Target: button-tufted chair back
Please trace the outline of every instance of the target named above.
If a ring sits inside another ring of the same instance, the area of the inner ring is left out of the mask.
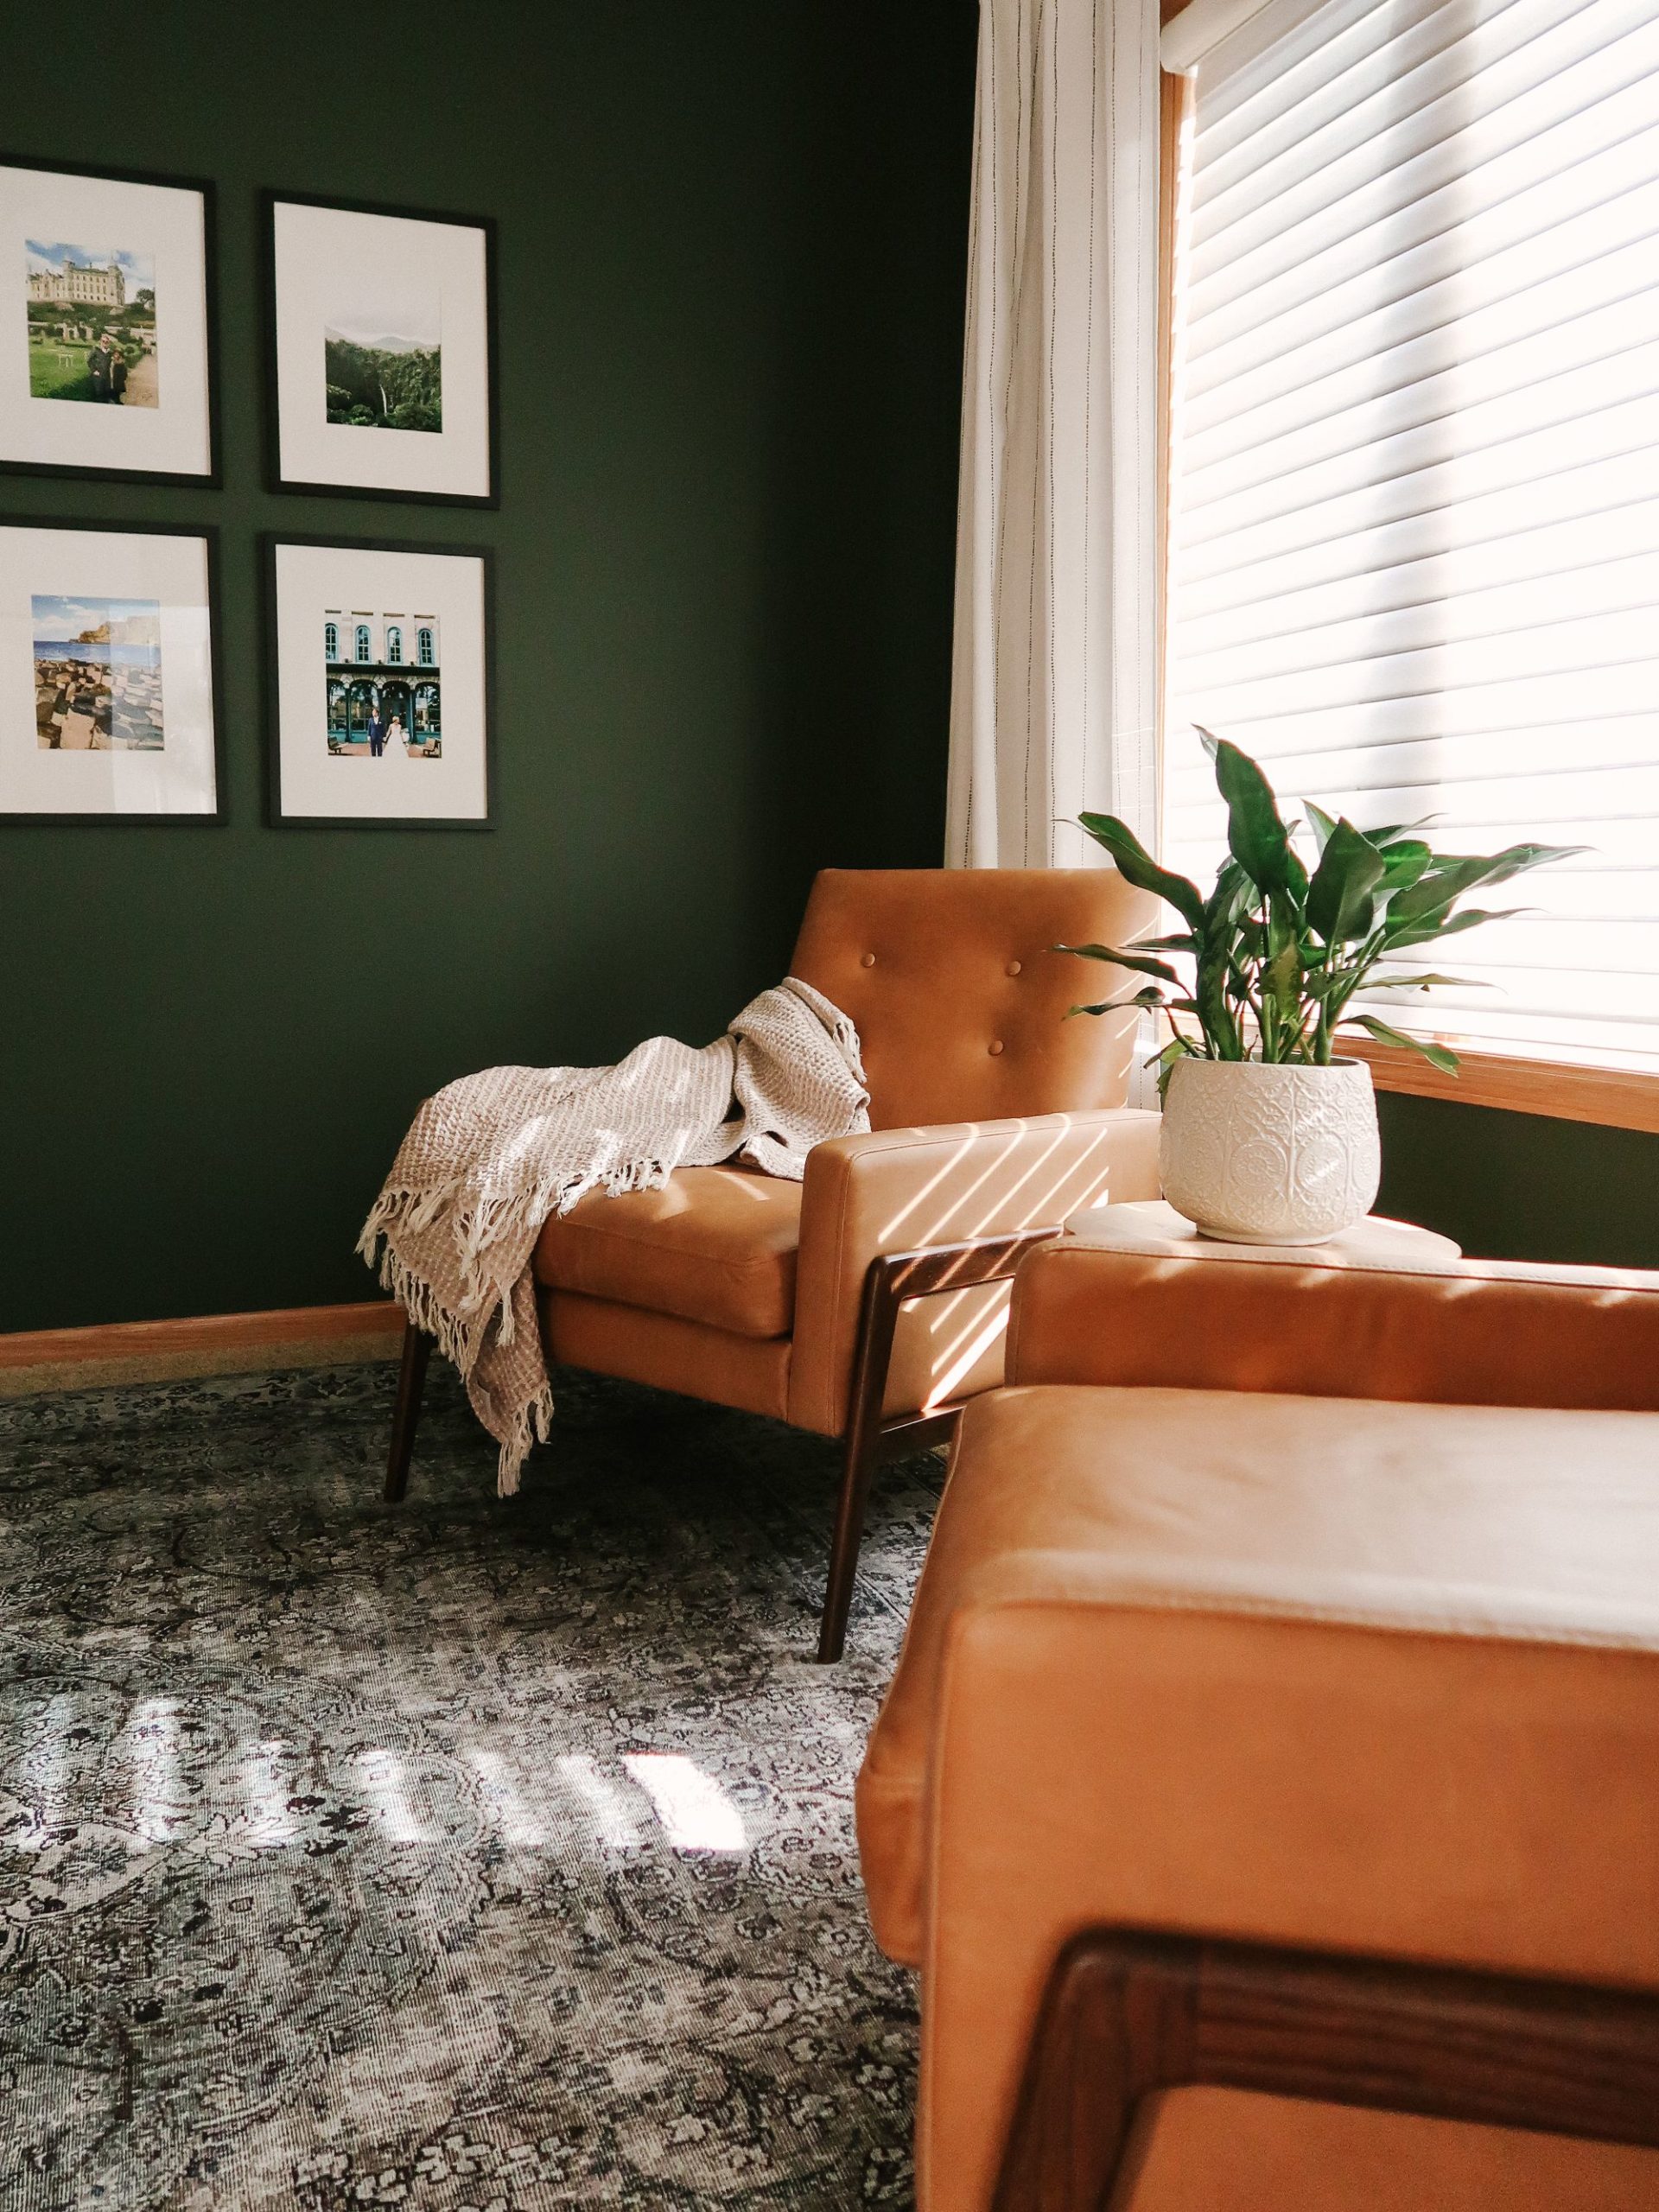
[[[876,1129],[1099,1108],[1124,1103],[1133,1048],[1133,1015],[1064,1020],[1071,1005],[1124,994],[1113,987],[1140,979],[1052,952],[1055,943],[1122,943],[1153,923],[1156,903],[1108,868],[1081,870],[824,870],[815,880],[791,969],[832,999],[857,1025],[871,1091],[871,1122]]]

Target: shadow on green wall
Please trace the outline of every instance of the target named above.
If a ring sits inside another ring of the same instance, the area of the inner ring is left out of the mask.
[[[1384,1170],[1377,1211],[1429,1226],[1456,1239],[1471,1256],[1659,1268],[1659,1135],[1391,1094],[1380,1098]]]

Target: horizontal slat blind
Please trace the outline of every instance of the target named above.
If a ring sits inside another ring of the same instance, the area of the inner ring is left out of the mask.
[[[1306,798],[1368,827],[1432,814],[1441,849],[1479,852],[1530,839],[1593,849],[1478,901],[1537,912],[1460,937],[1433,962],[1488,986],[1377,1004],[1400,1027],[1505,1053],[1659,1071],[1659,0],[1333,0],[1304,9],[1277,0],[1199,64],[1182,246],[1183,296],[1174,474],[1165,859],[1205,880],[1224,849],[1224,820],[1193,725],[1229,736],[1263,762],[1289,812]]]

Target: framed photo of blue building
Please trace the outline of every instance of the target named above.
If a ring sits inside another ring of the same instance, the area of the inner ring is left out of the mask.
[[[490,220],[268,192],[264,196],[270,392],[268,462],[271,488],[485,506],[497,505],[493,226]]]
[[[216,486],[220,483],[214,408],[213,189],[208,181],[0,156],[0,469],[24,474],[130,478],[143,482]]]
[[[491,556],[484,550],[272,536],[266,540],[270,813],[273,823],[318,826],[486,827],[491,817]]]

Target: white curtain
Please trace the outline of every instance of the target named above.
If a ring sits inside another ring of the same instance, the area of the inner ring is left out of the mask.
[[[1080,866],[1102,856],[1072,824],[1080,809],[1120,813],[1151,844],[1157,834],[1158,554],[1157,414],[1159,40],[1156,0],[982,0],[957,549],[947,862],[971,867]]]

